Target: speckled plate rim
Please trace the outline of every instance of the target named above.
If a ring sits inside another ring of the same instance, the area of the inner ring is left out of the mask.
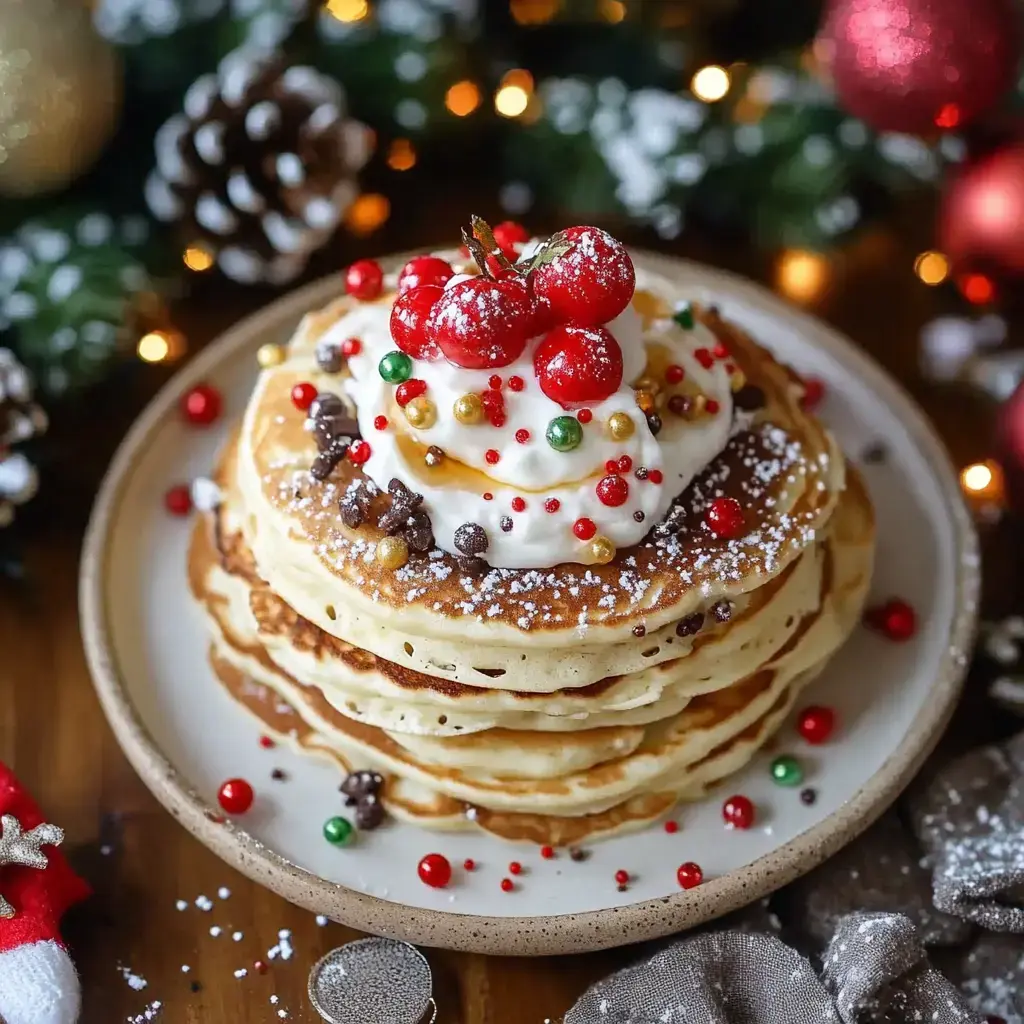
[[[814,343],[885,398],[930,469],[947,507],[954,534],[956,590],[950,636],[934,682],[931,700],[920,710],[900,745],[869,780],[839,809],[780,847],[744,867],[708,881],[696,889],[620,907],[556,916],[492,917],[414,908],[351,890],[298,867],[232,823],[215,823],[216,810],[182,776],[150,736],[123,682],[111,638],[107,612],[106,574],[110,537],[128,478],[151,436],[175,407],[181,392],[208,376],[219,364],[251,351],[272,332],[280,334],[307,312],[340,294],[338,275],[305,286],[237,324],[190,361],[151,401],[121,443],[100,488],[85,538],[80,574],[80,614],[85,653],[103,709],[125,756],[156,797],[185,828],[228,864],[292,902],[364,931],[426,945],[491,954],[547,955],[592,951],[665,936],[717,917],[778,889],[825,860],[869,826],[893,802],[921,766],[949,721],[960,691],[975,630],[980,579],[977,536],[955,472],[936,433],[908,394],[877,364],[836,331],[762,287],[737,276],[680,259],[640,251],[635,255],[657,273],[691,276],[699,288],[718,291],[771,315]],[[401,266],[403,256],[386,261]]]

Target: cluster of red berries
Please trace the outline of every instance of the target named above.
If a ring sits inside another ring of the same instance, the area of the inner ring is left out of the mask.
[[[597,228],[578,226],[563,231],[558,238],[571,246],[565,252],[523,276],[489,257],[487,264],[491,276],[473,276],[452,281],[456,273],[449,263],[436,256],[415,257],[401,270],[390,325],[395,346],[414,358],[433,360],[443,357],[455,366],[471,369],[497,369],[520,359],[530,338],[545,335],[534,357],[534,370],[544,394],[567,409],[600,401],[617,391],[623,376],[622,354],[617,342],[604,325],[627,308],[635,287],[635,269],[621,243]],[[363,261],[348,269],[346,277],[349,293],[371,301],[381,294],[376,274],[365,268],[354,274]],[[516,259],[518,248],[529,239],[526,229],[508,221],[493,230],[497,245],[508,259]],[[506,421],[500,389],[492,387],[483,394],[488,421],[499,427]]]

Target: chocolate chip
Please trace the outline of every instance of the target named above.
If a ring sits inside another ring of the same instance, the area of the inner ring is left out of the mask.
[[[367,519],[372,502],[377,493],[376,489],[366,485],[361,482],[350,487],[339,501],[339,508],[342,521],[349,529],[358,529]]]
[[[589,851],[581,847],[573,846],[569,848],[569,855],[571,860],[575,862],[581,862],[587,860],[589,856]]]
[[[696,612],[678,621],[675,632],[680,637],[685,637],[694,635],[700,630],[704,623],[705,616],[703,612]]]
[[[202,986],[200,982],[196,981],[192,981],[189,987],[191,993],[196,994],[202,991]]]
[[[642,523],[645,519],[645,513],[641,510],[636,510],[633,514],[634,520],[638,523]]]
[[[351,438],[340,436],[332,439],[326,449],[320,451],[311,465],[310,474],[315,480],[324,481],[344,458],[351,445]]]
[[[339,787],[344,795],[358,799],[378,792],[383,784],[383,778],[378,772],[367,770],[361,770],[348,774]]]
[[[310,405],[308,411],[308,417],[315,420],[320,418],[333,417],[346,411],[345,404],[338,395],[330,392],[320,392]]]
[[[877,464],[885,462],[888,457],[888,451],[885,445],[879,442],[876,442],[865,449],[861,457],[862,461],[866,464]]]
[[[357,828],[366,831],[374,830],[383,823],[385,815],[384,807],[375,796],[370,795],[358,803],[354,816]]]
[[[764,407],[766,403],[765,391],[756,385],[747,383],[733,395],[734,406],[738,409],[751,412],[756,411]]]
[[[717,621],[723,623],[729,621],[732,614],[733,606],[731,602],[727,600],[722,600],[717,602],[712,606],[711,611]]]
[[[271,778],[275,781],[284,781],[288,778],[286,772],[279,768],[274,768],[271,772]]]
[[[643,481],[648,479],[648,469],[643,466],[639,466],[634,472],[634,476],[639,480]]]
[[[313,420],[313,432],[319,451],[326,451],[335,438],[342,437],[351,442],[360,436],[357,422],[342,412],[335,416],[321,416]]]
[[[802,803],[809,806],[815,804],[817,797],[817,793],[815,789],[811,788],[804,788],[799,795]]]
[[[439,446],[431,445],[425,454],[424,459],[427,466],[434,467],[438,466],[445,460],[445,453]]]
[[[501,517],[499,525],[502,531],[506,533],[511,532],[513,528],[513,519],[509,516],[506,515]]]
[[[662,428],[662,421],[660,416],[655,413],[647,414],[647,423],[652,435],[657,436],[660,432]]]
[[[646,634],[646,627],[642,624],[636,624],[632,629],[632,633],[635,637],[640,638],[644,637]]]
[[[469,556],[478,556],[487,550],[489,542],[486,531],[482,526],[472,523],[464,523],[455,531],[454,542],[457,549],[462,553]]]
[[[619,884],[617,887],[618,892],[622,893],[628,891],[628,886],[625,884]]]
[[[323,339],[316,344],[315,356],[318,367],[325,373],[336,373],[340,371],[343,365],[343,359],[339,344],[327,339]]]

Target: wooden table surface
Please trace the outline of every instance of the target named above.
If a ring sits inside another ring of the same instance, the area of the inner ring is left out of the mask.
[[[76,595],[79,546],[89,499],[121,433],[165,376],[164,370],[145,368],[126,381],[114,380],[84,407],[58,417],[51,433],[59,455],[44,480],[44,491],[25,516],[33,522],[26,542],[28,581],[0,587],[0,758],[12,765],[51,819],[66,828],[71,861],[93,884],[96,896],[65,918],[66,932],[83,979],[85,1024],[109,1024],[139,1015],[152,1000],[161,1001],[164,1022],[277,1021],[276,1009],[285,1008],[293,1021],[318,1021],[304,994],[309,967],[326,951],[355,937],[355,932],[335,924],[319,927],[313,917],[236,874],[185,832],[152,798],[120,753],[93,693],[80,642]],[[949,443],[958,465],[989,454],[993,404],[963,388],[929,386],[918,376],[917,349],[920,325],[940,311],[965,311],[952,296],[922,286],[912,275],[913,247],[893,233],[870,236],[841,257],[832,268],[832,287],[811,306],[873,353],[918,397]],[[441,1024],[530,1024],[559,1020],[587,984],[637,956],[636,949],[582,956],[527,960],[429,951]],[[179,311],[193,350],[265,297],[235,295],[227,301],[212,284]],[[698,246],[686,238],[675,250],[771,279],[772,262],[742,251]],[[285,928],[290,929],[296,955],[260,977],[251,970]],[[390,239],[386,234],[367,247],[377,251],[429,240],[429,235]],[[214,899],[213,911],[176,910],[179,898],[192,902],[202,893]],[[128,985],[119,964],[149,981],[141,992]],[[998,574],[1012,574],[1015,567],[1002,558]],[[239,967],[250,967],[245,979],[233,977]],[[222,886],[231,891],[228,900],[216,898]],[[214,924],[224,930],[217,938],[209,933]]]

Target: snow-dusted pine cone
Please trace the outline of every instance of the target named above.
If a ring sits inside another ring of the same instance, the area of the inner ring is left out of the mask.
[[[261,51],[239,50],[226,57],[215,74],[200,76],[185,94],[184,112],[171,118],[156,134],[157,166],[147,182],[146,197],[152,212],[162,220],[181,223],[183,244],[207,248],[227,276],[244,283],[285,283],[300,274],[311,253],[326,242],[358,192],[354,175],[367,159],[372,145],[369,129],[345,116],[345,96],[339,83],[308,66],[285,67]]]
[[[39,483],[35,468],[23,453],[11,451],[11,446],[44,432],[48,423],[44,410],[32,402],[32,386],[29,374],[8,349],[0,349],[0,528],[9,524],[14,516],[14,506],[22,504],[34,496]]]

